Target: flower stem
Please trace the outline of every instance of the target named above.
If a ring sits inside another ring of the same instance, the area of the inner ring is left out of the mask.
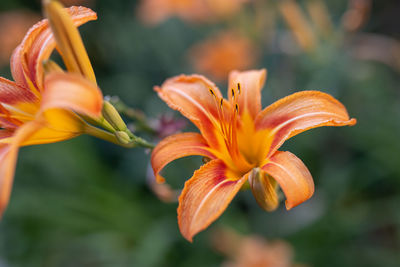
[[[86,126],[85,124],[84,132],[87,134],[98,138],[115,144],[126,148],[144,147],[145,148],[154,148],[154,145],[141,138],[136,136],[131,133],[129,136],[131,138],[131,142],[127,143],[121,143],[115,134],[105,131],[101,129],[88,124]]]

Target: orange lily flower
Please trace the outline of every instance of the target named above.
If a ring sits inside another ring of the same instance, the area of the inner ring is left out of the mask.
[[[42,63],[47,60],[56,46],[56,42],[47,19],[44,19],[32,27],[28,32],[22,42],[15,50],[11,58],[11,69],[14,82],[0,77],[0,210],[0,217],[4,211],[9,200],[19,147],[24,146],[57,142],[75,137],[83,133],[87,124],[78,114],[95,119],[100,118],[103,101],[102,93],[93,81],[94,74],[90,64],[86,62],[82,63],[82,58],[74,61],[70,56],[65,54],[63,44],[57,42],[58,49],[63,57],[67,67],[75,63],[90,74],[88,75],[64,72],[54,63],[48,64],[46,74]],[[82,7],[71,7],[65,11],[60,5],[56,10],[62,10],[63,16],[72,24],[62,30],[76,31],[72,34],[66,31],[71,36],[79,36],[75,27],[88,21],[96,19],[96,15],[92,10]],[[82,44],[75,40],[71,45],[75,48]],[[79,52],[86,54],[85,50],[80,49]],[[54,24],[60,25],[60,21]]]
[[[301,267],[307,266],[293,263],[294,253],[292,246],[283,240],[276,240],[272,241],[266,240],[260,236],[252,235],[242,235],[232,229],[226,228],[221,228],[213,233],[212,242],[216,250],[227,256],[229,260],[224,262],[221,266],[228,267]]]
[[[286,197],[286,208],[291,209],[310,198],[314,191],[314,184],[310,173],[301,160],[291,153],[277,150],[285,140],[306,130],[321,126],[334,126],[355,125],[356,119],[350,119],[344,106],[337,100],[328,94],[317,91],[303,91],[288,96],[261,110],[261,90],[266,80],[266,70],[253,70],[244,72],[232,71],[229,76],[228,99],[224,99],[218,88],[210,81],[201,75],[180,76],[169,79],[160,87],[154,87],[158,94],[171,108],[179,111],[199,128],[200,133],[181,133],[170,136],[161,141],[152,152],[151,161],[154,173],[160,182],[164,180],[159,173],[169,162],[185,156],[200,155],[211,160],[194,173],[193,177],[186,182],[179,199],[178,222],[182,235],[190,242],[195,234],[206,228],[221,215],[238,191],[248,180],[254,196],[261,207],[268,211],[273,210],[278,206],[277,190],[279,185]]]

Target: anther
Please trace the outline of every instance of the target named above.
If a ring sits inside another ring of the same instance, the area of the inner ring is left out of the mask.
[[[236,104],[235,107],[236,112],[238,113],[239,112],[238,109],[238,104]]]
[[[241,86],[240,83],[237,83],[238,94],[240,94],[241,90]]]
[[[225,99],[221,98],[220,103],[220,105],[221,109],[223,106],[223,100]]]
[[[213,90],[210,88],[209,91],[210,92],[212,96],[216,97],[216,96]]]
[[[235,97],[234,89],[232,89],[231,88],[232,98],[236,98]]]

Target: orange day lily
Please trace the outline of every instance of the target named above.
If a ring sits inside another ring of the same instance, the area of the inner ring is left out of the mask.
[[[96,15],[92,10],[82,7],[72,7],[65,9],[57,2],[45,1],[45,7],[51,23],[45,18],[30,29],[21,43],[15,50],[11,58],[11,69],[14,82],[0,77],[0,217],[4,211],[9,200],[19,147],[23,146],[56,142],[76,137],[85,131],[86,123],[78,114],[94,120],[100,118],[103,102],[102,94],[96,85],[93,70],[89,61],[76,27],[88,21],[96,19]],[[42,63],[49,58],[56,45],[69,72],[64,72],[55,62],[49,62],[44,67]],[[53,32],[49,25],[53,26]],[[63,41],[63,37],[69,39]]]
[[[161,98],[173,109],[178,110],[198,127],[201,133],[181,133],[170,136],[161,141],[152,152],[151,162],[154,173],[160,182],[164,180],[159,173],[169,162],[185,156],[200,155],[210,159],[186,182],[179,199],[178,222],[182,235],[191,242],[195,234],[207,227],[222,214],[238,191],[248,181],[253,194],[259,205],[267,211],[274,210],[278,205],[277,189],[279,185],[286,197],[286,208],[290,209],[309,199],[314,191],[313,179],[304,163],[292,153],[278,150],[285,140],[306,130],[321,126],[334,126],[355,125],[356,119],[350,119],[344,106],[337,100],[328,94],[317,91],[306,91],[295,93],[276,102],[262,110],[261,105],[261,90],[266,80],[266,69],[241,72],[234,71],[229,74],[228,99],[224,99],[220,91],[211,81],[200,75],[180,76],[169,79],[160,87],[154,87]]]

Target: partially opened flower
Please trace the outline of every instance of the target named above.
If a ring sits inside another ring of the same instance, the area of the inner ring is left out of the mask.
[[[6,207],[9,200],[19,147],[29,145],[51,143],[72,138],[84,132],[87,125],[80,115],[96,120],[100,117],[103,101],[101,92],[96,85],[93,71],[76,27],[88,21],[96,19],[96,14],[89,9],[81,7],[74,7],[64,10],[59,3],[46,1],[46,9],[50,18],[53,29],[56,33],[58,50],[62,56],[69,72],[65,72],[53,62],[46,63],[44,70],[43,62],[47,60],[56,46],[56,42],[51,28],[47,19],[40,21],[29,30],[22,42],[15,50],[11,58],[11,69],[14,82],[0,77],[0,217]]]
[[[308,170],[301,160],[291,153],[278,150],[284,141],[306,130],[321,126],[334,126],[355,125],[356,119],[350,119],[344,106],[330,95],[317,91],[303,91],[288,96],[261,110],[261,91],[266,78],[266,70],[254,70],[243,72],[232,71],[229,76],[228,99],[224,99],[218,88],[211,82],[202,76],[196,75],[187,76],[183,75],[169,79],[160,87],[155,88],[161,98],[173,109],[178,110],[199,128],[200,133],[181,133],[167,137],[157,145],[152,154],[151,161],[154,172],[160,182],[164,180],[159,173],[169,162],[185,156],[200,155],[210,159],[207,163],[194,173],[193,177],[186,182],[179,200],[178,219],[180,230],[184,237],[190,241],[195,234],[207,227],[221,215],[241,187],[248,181],[254,196],[261,207],[268,211],[273,210],[278,207],[278,185],[286,196],[286,208],[290,209],[309,199],[314,191],[313,180]]]

